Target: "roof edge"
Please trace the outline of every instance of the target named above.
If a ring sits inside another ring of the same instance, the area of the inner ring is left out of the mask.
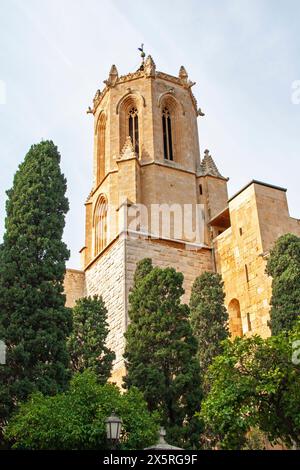
[[[253,184],[256,184],[267,187],[277,190],[285,192],[287,192],[287,188],[285,188],[267,183],[258,180],[252,179],[248,184],[243,187],[236,193],[230,198],[228,199],[228,203],[232,201],[234,199],[250,186]]]

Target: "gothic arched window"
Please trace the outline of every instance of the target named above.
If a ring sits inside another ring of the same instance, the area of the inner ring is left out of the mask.
[[[164,158],[167,160],[173,160],[173,149],[172,136],[172,132],[171,115],[169,109],[166,107],[164,107],[162,113],[163,136],[164,150]]]
[[[94,254],[95,256],[101,252],[105,247],[107,243],[107,201],[106,197],[102,193],[98,199],[95,207],[94,218]]]
[[[102,113],[99,120],[97,131],[97,180],[96,182],[98,187],[105,175],[105,139],[106,121],[104,113]]]
[[[128,114],[129,134],[130,138],[131,136],[131,142],[132,140],[133,147],[136,153],[139,154],[139,129],[138,116],[138,112],[136,107],[131,107]]]

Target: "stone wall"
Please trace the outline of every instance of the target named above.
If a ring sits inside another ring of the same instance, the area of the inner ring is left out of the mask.
[[[289,216],[285,190],[261,183],[254,182],[229,201],[231,226],[214,240],[217,270],[223,277],[226,296],[226,306],[229,310],[231,331],[235,336],[239,330],[239,322],[243,334],[258,334],[264,337],[269,336],[270,331],[267,325],[269,318],[272,279],[267,276],[265,272],[268,254],[278,237],[288,232],[292,232],[300,235],[299,222]],[[238,303],[240,318],[238,318],[237,307]]]
[[[185,293],[182,299],[184,303],[189,303],[192,285],[196,277],[204,272],[213,270],[211,250],[207,249],[190,249],[183,243],[169,241],[145,239],[141,238],[137,240],[133,237],[126,239],[126,272],[127,294],[132,284],[136,263],[142,259],[148,257],[152,259],[154,265],[162,268],[169,267],[173,267],[178,271],[182,272],[184,276],[184,285]]]
[[[85,275],[84,271],[81,271],[73,269],[67,269],[66,272],[64,282],[64,292],[66,296],[66,306],[72,308],[75,304],[76,300],[85,296],[86,295],[85,280]]]
[[[288,202],[285,190],[276,189],[265,185],[254,184],[254,187],[261,234],[263,251],[266,252],[270,250],[277,239],[282,235],[289,232],[294,233],[300,236],[300,221],[289,216]]]
[[[183,297],[183,302],[189,302],[192,285],[196,277],[205,271],[213,270],[211,253],[209,249],[190,249],[183,243],[159,240],[150,240],[140,237],[130,236],[126,240],[121,236],[105,249],[101,255],[93,261],[86,271],[86,289],[87,295],[102,295],[107,308],[110,331],[107,342],[108,346],[116,352],[116,358],[113,369],[112,380],[120,385],[125,374],[125,368],[123,358],[125,343],[124,333],[129,321],[127,312],[128,308],[128,295],[133,283],[133,278],[137,262],[146,257],[151,257],[155,266],[166,267],[171,266],[184,274],[184,283],[185,293]]]
[[[265,274],[265,259],[261,256],[263,252],[257,210],[254,187],[251,186],[229,203],[231,227],[224,232],[215,239],[215,249],[217,269],[223,277],[226,296],[225,302],[229,312],[231,332],[235,335],[238,330],[240,321],[242,334],[250,334],[254,332],[264,337],[269,336],[269,329],[267,325],[269,314],[270,281]],[[239,318],[235,307],[238,301],[240,307]]]
[[[115,352],[116,356],[114,364],[114,370],[118,373],[123,367],[123,362],[122,357],[124,349],[124,333],[126,328],[125,295],[125,253],[124,240],[119,238],[104,250],[101,256],[94,261],[86,270],[86,286],[88,295],[102,295],[103,299],[108,310],[108,318],[110,331],[107,340],[107,345]]]

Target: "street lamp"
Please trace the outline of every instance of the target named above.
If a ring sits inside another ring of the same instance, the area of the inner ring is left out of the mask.
[[[115,413],[116,412],[112,412],[112,415],[106,419],[106,428],[107,438],[109,442],[111,442],[113,448],[117,448],[116,447],[120,439],[120,437],[122,421]]]

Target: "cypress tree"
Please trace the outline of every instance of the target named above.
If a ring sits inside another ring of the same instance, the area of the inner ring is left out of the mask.
[[[106,345],[106,339],[109,331],[107,320],[107,311],[102,297],[95,296],[79,299],[73,309],[73,330],[68,342],[68,348],[70,355],[72,372],[84,372],[85,368],[95,373],[98,382],[104,384],[110,376],[112,365],[115,355]]]
[[[60,170],[60,154],[52,141],[43,141],[30,149],[15,175],[12,189],[7,192],[5,232],[3,242],[0,248],[0,337],[7,345],[7,358],[6,365],[0,366],[0,427],[4,425],[12,410],[34,390],[39,390],[46,394],[54,394],[64,389],[68,381],[68,355],[66,347],[66,337],[70,334],[71,318],[69,309],[65,308],[65,297],[63,293],[63,283],[65,271],[65,263],[70,255],[62,238],[66,214],[68,210],[68,201],[65,195],[66,189],[66,180]]]
[[[270,253],[266,269],[267,274],[272,277],[272,290],[270,320],[269,325],[271,329],[272,335],[276,335],[283,331],[287,332],[291,330],[300,314],[300,238],[292,234],[285,234],[278,239]]]
[[[124,378],[126,387],[136,386],[143,392],[150,411],[156,410],[160,413],[161,425],[165,427],[167,432],[167,438],[173,444],[185,447],[199,446],[201,423],[195,416],[195,412],[199,411],[202,397],[200,383],[200,371],[198,361],[196,357],[197,349],[197,342],[192,333],[189,317],[189,307],[181,303],[181,298],[184,292],[183,285],[183,275],[172,268],[161,269],[157,267],[153,268],[151,260],[146,259],[137,264],[134,286],[129,297],[129,315],[131,322],[125,335],[127,341],[125,355],[128,375]]]
[[[224,304],[225,295],[223,289],[223,284],[221,276],[217,273],[205,272],[196,279],[192,288],[190,303],[191,317],[191,321],[193,332],[198,341],[198,356],[200,363],[201,373],[206,373],[214,357],[222,353],[221,341],[227,338],[229,334],[228,327],[228,314]]]

